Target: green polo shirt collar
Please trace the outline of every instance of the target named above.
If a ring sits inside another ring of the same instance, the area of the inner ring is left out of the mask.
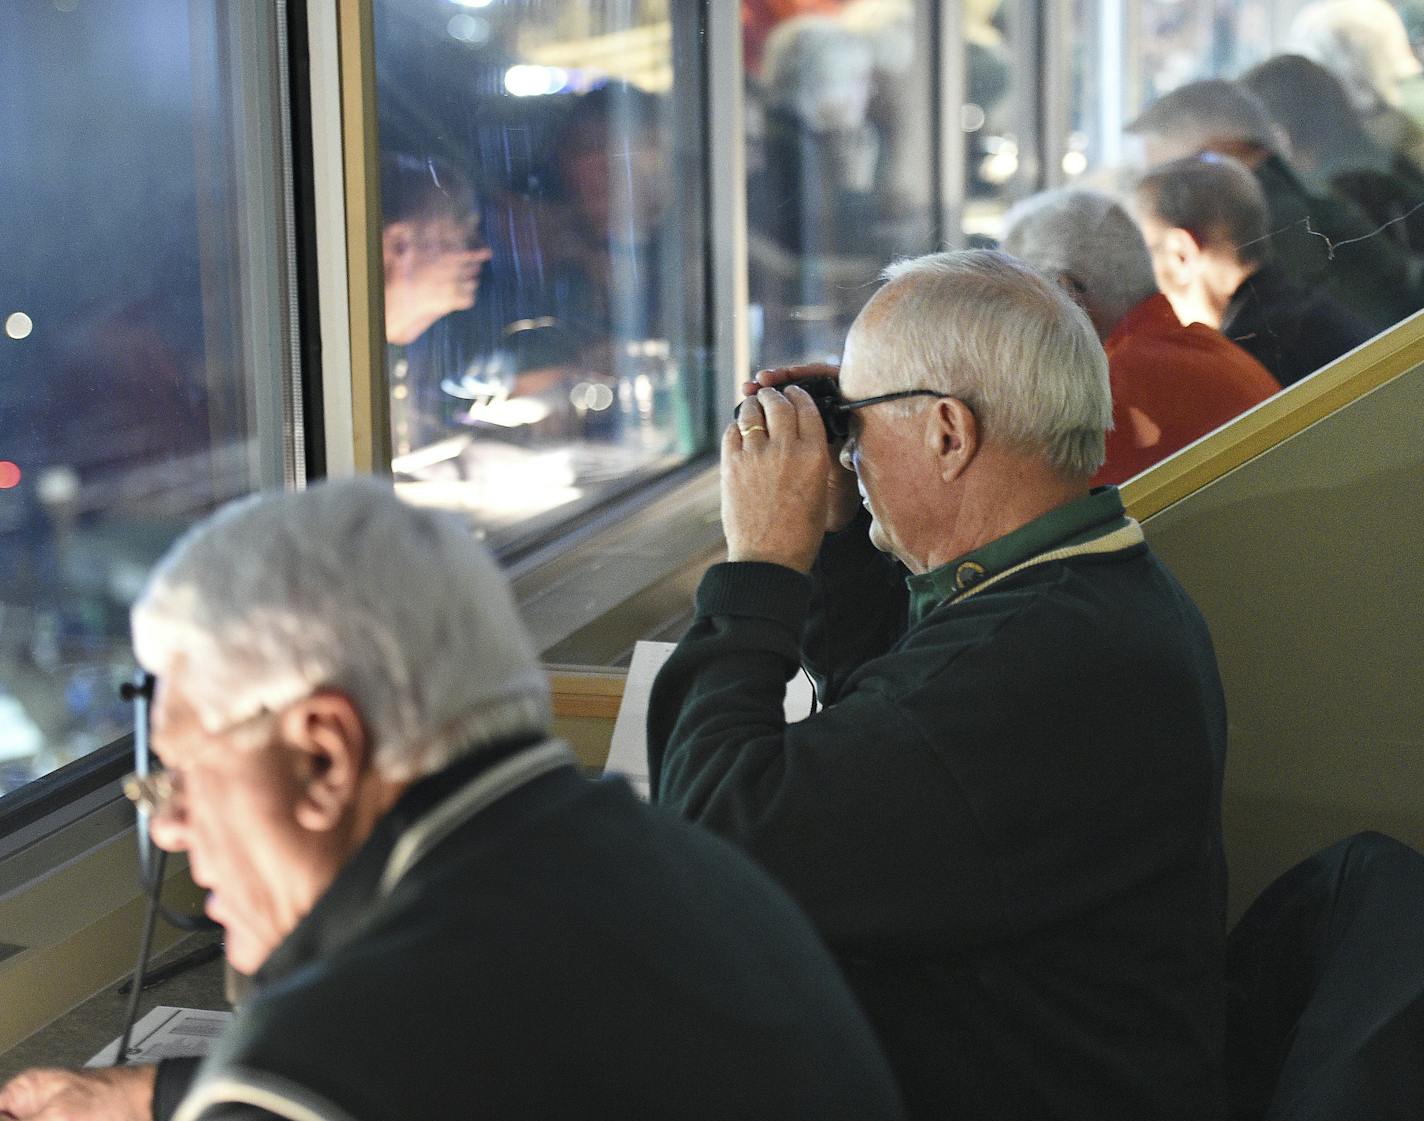
[[[942,603],[955,599],[994,576],[1048,551],[1075,546],[1123,528],[1129,524],[1116,486],[1095,488],[1089,495],[1051,510],[1016,530],[930,571],[909,576],[906,581],[910,594],[909,615],[911,626],[918,624],[927,613]]]

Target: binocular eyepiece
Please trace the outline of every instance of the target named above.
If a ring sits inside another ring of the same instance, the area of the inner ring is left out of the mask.
[[[809,394],[816,406],[826,432],[828,443],[837,444],[847,437],[849,429],[849,410],[845,405],[836,379],[829,377],[813,377],[793,383]],[[733,414],[735,419],[741,408],[740,402]]]

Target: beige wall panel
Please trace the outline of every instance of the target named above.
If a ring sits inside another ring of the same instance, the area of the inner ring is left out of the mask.
[[[609,753],[612,735],[626,682],[626,673],[622,671],[589,672],[563,668],[550,671],[553,716],[553,734],[569,743],[581,766],[592,772],[601,772]]]
[[[1228,700],[1230,735],[1224,811],[1233,920],[1274,877],[1311,852],[1355,831],[1376,828],[1424,849],[1424,366],[1378,388],[1144,522],[1149,541],[1200,604],[1214,636]]]
[[[0,940],[24,945],[26,949],[0,964],[0,1054],[133,969],[146,903],[139,895],[140,876],[134,835],[129,831],[83,854],[32,887],[0,899]],[[198,913],[204,895],[188,879],[186,859],[169,860],[163,901],[180,912]],[[186,934],[160,921],[155,929],[154,956]]]
[[[577,717],[565,717],[555,716],[552,732],[554,736],[567,742],[573,751],[581,767],[592,773],[601,773],[607,761],[610,749],[614,720],[605,718]]]

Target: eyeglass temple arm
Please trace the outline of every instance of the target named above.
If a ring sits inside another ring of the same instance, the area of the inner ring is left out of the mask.
[[[844,401],[837,403],[837,407],[843,411],[851,411],[883,402],[922,396],[943,399],[954,395],[928,389],[916,389],[899,391],[851,401]]]
[[[134,745],[134,773],[142,779],[150,774],[149,710],[156,686],[156,676],[140,669],[132,681],[123,683],[119,690],[121,698],[133,704]],[[140,864],[145,876],[149,874],[153,857],[151,842],[148,831],[148,814],[141,805],[137,809],[137,837],[140,854]]]
[[[157,677],[145,671],[138,671],[133,681],[125,682],[120,685],[119,692],[121,699],[126,702],[137,703],[141,698],[144,702],[151,701]]]

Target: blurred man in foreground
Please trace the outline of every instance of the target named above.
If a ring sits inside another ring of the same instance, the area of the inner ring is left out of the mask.
[[[894,1083],[832,961],[795,907],[732,848],[642,806],[622,782],[591,783],[579,775],[566,745],[550,739],[548,691],[497,566],[455,518],[405,506],[377,481],[347,481],[229,506],[173,548],[132,613],[137,656],[158,679],[151,739],[167,770],[138,784],[158,844],[188,854],[193,879],[211,890],[208,913],[225,926],[228,962],[255,977],[256,994],[195,1075],[190,1062],[92,1073],[28,1072],[0,1091],[0,1110],[27,1121],[114,1118],[242,1119],[575,1118],[895,1118]]]
[[[1058,1118],[1220,1119],[1225,889],[1218,806],[1225,745],[1224,705],[1209,635],[1192,602],[1152,554],[1111,487],[1089,493],[1111,410],[1105,354],[1085,313],[1049,280],[999,252],[937,254],[893,266],[847,336],[834,419],[851,425],[837,465],[812,396],[787,381],[814,371],[766,372],[722,441],[723,517],[729,560],[708,570],[697,593],[695,622],[658,675],[650,705],[649,746],[654,797],[739,843],[789,888],[825,936],[879,1035],[914,1118],[987,1121]],[[782,691],[805,660],[825,708],[799,723],[785,722]]]
[[[1113,403],[1113,426],[1106,436],[1106,457],[1092,482],[1120,484],[1276,393],[1280,386],[1263,365],[1216,330],[1189,320],[1185,326],[1155,282],[1149,247],[1123,207],[1103,193],[1068,188],[1034,196],[1013,209],[1005,219],[1003,250],[1026,261],[1061,286],[1086,310],[1107,352]]]

